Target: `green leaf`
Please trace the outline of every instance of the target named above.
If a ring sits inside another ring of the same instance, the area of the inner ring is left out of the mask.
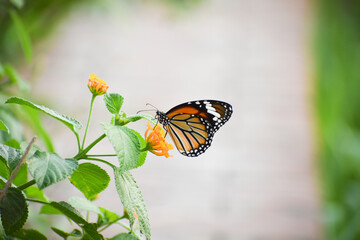
[[[26,203],[25,199],[21,191],[15,188],[9,188],[4,198],[0,201],[1,217],[2,224],[7,235],[14,233],[22,227],[26,221],[28,216],[28,207]]]
[[[119,168],[122,173],[126,171],[137,167],[138,166],[140,151],[140,143],[138,138],[134,132],[128,128],[124,126],[115,126],[107,123],[103,123],[102,125],[104,133],[105,133],[113,146],[118,158],[120,166]]]
[[[50,228],[54,231],[54,232],[60,236],[65,239],[70,236],[70,233],[65,232],[57,228],[53,227]]]
[[[136,115],[130,116],[126,118],[129,122],[135,122],[141,119],[143,119],[147,120],[151,122],[155,125],[156,124],[156,120],[153,116],[145,114],[138,114]]]
[[[9,13],[11,17],[18,35],[20,43],[27,61],[30,62],[32,58],[32,48],[29,34],[27,32],[22,22],[22,21],[16,12],[12,10],[9,10]]]
[[[68,201],[68,203],[77,209],[89,211],[94,212],[98,214],[102,214],[102,213],[98,207],[95,204],[88,200],[83,198],[75,197],[71,197]]]
[[[0,160],[0,176],[4,178],[4,179],[8,179],[10,176],[10,170],[5,161],[2,157]]]
[[[41,208],[39,213],[41,214],[56,215],[64,215],[61,211],[55,208],[50,205],[43,205]]]
[[[30,107],[43,112],[44,113],[60,121],[66,125],[68,127],[77,135],[79,131],[82,127],[81,123],[76,120],[75,119],[61,114],[55,111],[44,106],[35,104],[27,100],[16,97],[11,97],[5,102],[8,103],[13,103],[22,105]]]
[[[19,231],[15,232],[12,236],[22,240],[35,240],[33,239],[40,240],[47,240],[46,236],[39,232],[39,231],[32,229],[20,229]]]
[[[110,178],[106,171],[97,165],[90,163],[82,163],[73,173],[70,178],[71,183],[76,187],[84,194],[87,199],[91,200],[95,198],[97,194],[103,191],[108,185],[110,181]]]
[[[12,172],[14,170],[21,158],[19,150],[2,144],[0,144],[0,157],[1,157],[7,161],[7,164]]]
[[[51,206],[55,208],[64,214],[64,215],[72,220],[80,226],[85,232],[85,233],[82,239],[97,240],[102,240],[103,236],[97,232],[96,224],[88,223],[81,215],[73,206],[66,202],[61,201],[59,202],[51,202],[50,205]]]
[[[23,164],[20,169],[18,173],[16,175],[14,179],[13,184],[16,184],[14,185],[19,186],[26,183],[28,180],[28,172],[27,165],[25,164]]]
[[[139,240],[139,238],[135,236],[130,233],[121,233],[109,239],[110,240]]]
[[[64,215],[74,221],[75,223],[80,224],[87,224],[87,222],[75,208],[66,202],[62,201],[58,202],[52,201],[49,205],[58,210]]]
[[[33,198],[46,202],[50,201],[49,200],[47,196],[46,198],[46,196],[42,190],[39,190],[39,188],[35,186],[29,186],[24,190],[27,197],[29,198]],[[45,205],[43,206],[47,206],[49,205]]]
[[[120,217],[119,215],[107,209],[100,207],[99,208],[100,210],[102,214],[101,213],[102,219],[103,220],[105,224],[111,223],[117,221]]]
[[[7,131],[5,132],[9,133],[9,130],[5,124],[0,120],[0,130]]]
[[[143,197],[141,191],[137,185],[135,180],[129,171],[123,173],[118,169],[114,169],[115,180],[116,188],[122,202],[128,213],[131,227],[132,227],[135,221],[134,212],[137,214],[140,226],[140,231],[146,236],[146,240],[151,238],[150,225],[147,211]]]
[[[136,131],[132,129],[131,129],[133,132],[137,137],[140,143],[140,149],[142,149],[146,147],[146,143],[145,139],[141,136],[141,134]],[[143,165],[145,162],[145,161],[147,154],[148,151],[141,151],[139,157],[138,163],[136,167],[136,168]]]
[[[120,94],[114,93],[108,93],[104,95],[104,98],[105,104],[110,113],[117,115],[120,112],[124,99]]]
[[[26,92],[30,90],[30,86],[20,75],[12,65],[8,64],[4,64],[4,72],[6,76],[8,76],[11,82],[17,84],[20,90]]]
[[[55,153],[51,153],[36,151],[34,155],[28,160],[28,167],[31,174],[35,180],[40,190],[50,185],[60,181],[71,175],[74,170],[78,167],[78,162],[73,159],[64,159]]]

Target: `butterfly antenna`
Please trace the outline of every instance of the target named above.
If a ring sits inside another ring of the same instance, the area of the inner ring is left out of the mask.
[[[150,106],[154,108],[155,109],[151,109],[141,110],[136,113],[137,114],[141,112],[152,111],[158,111],[158,109],[156,107],[149,103],[147,103],[146,106]]]
[[[148,103],[145,105],[153,107],[154,109],[158,111],[158,109],[156,107],[149,103]]]

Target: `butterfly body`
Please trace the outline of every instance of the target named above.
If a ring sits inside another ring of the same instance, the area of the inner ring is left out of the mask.
[[[156,111],[156,117],[169,134],[180,153],[189,157],[195,157],[205,152],[210,146],[215,133],[224,123],[228,121],[232,114],[232,106],[229,104],[221,101],[213,100],[198,100],[184,103],[174,107],[165,113],[160,111]]]

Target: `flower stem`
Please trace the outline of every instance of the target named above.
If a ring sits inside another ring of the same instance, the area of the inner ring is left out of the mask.
[[[87,147],[81,151],[75,156],[73,158],[78,160],[82,158],[86,155],[86,153],[90,151],[92,147],[93,147],[104,138],[107,136],[104,134],[102,135],[95,140]]]
[[[88,157],[109,157],[118,156],[115,154],[100,154],[96,155],[85,155]]]
[[[81,148],[82,150],[84,147],[85,141],[89,125],[92,112],[93,106],[93,105],[95,98],[98,95],[93,94],[91,100],[89,113],[86,127],[83,140]]]
[[[104,160],[96,158],[89,158],[87,157],[83,159],[88,160],[89,160],[101,162],[105,164],[106,164],[114,169],[116,169],[116,166]]]
[[[36,183],[35,179],[32,179],[32,180],[18,187],[18,189],[22,191],[23,190],[35,184]]]

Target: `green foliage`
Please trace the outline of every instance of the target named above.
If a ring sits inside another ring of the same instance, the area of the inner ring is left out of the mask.
[[[316,106],[319,134],[319,153],[324,206],[325,235],[324,239],[333,240],[360,239],[360,147],[360,95],[358,89],[360,89],[360,69],[358,65],[360,58],[360,5],[359,1],[323,0],[318,0],[314,47],[316,69]]]
[[[44,188],[62,180],[71,175],[74,170],[78,167],[78,162],[74,159],[64,159],[55,153],[51,153],[36,151],[34,155],[28,160],[28,164],[29,170],[31,174],[35,180],[40,190]]]
[[[108,185],[110,181],[110,178],[106,171],[101,168],[97,165],[90,163],[82,163],[73,173],[70,178],[71,183],[75,186],[84,194],[87,199],[91,200],[95,198],[97,194],[103,191]]]
[[[106,106],[110,113],[115,114],[113,115],[118,115],[120,112],[124,99],[120,94],[114,93],[108,93],[104,95],[104,99]]]
[[[26,221],[28,214],[28,207],[26,203],[25,199],[21,191],[15,188],[9,188],[4,198],[0,201],[1,217],[1,222],[6,234],[10,235],[18,230],[23,226]]]
[[[140,229],[142,233],[146,236],[146,240],[151,238],[150,229],[150,225],[147,210],[141,191],[137,185],[135,180],[129,171],[123,173],[120,169],[114,169],[115,181],[117,191],[124,206],[128,214],[131,227],[135,222],[136,218],[135,215],[137,216],[140,224]]]
[[[118,158],[120,166],[119,169],[120,172],[124,172],[137,167],[138,165],[140,154],[140,142],[136,134],[128,128],[124,126],[117,126],[109,124],[103,123],[102,126],[104,132],[113,146]]]
[[[9,133],[9,130],[5,124],[0,120],[0,130],[7,131],[5,132]]]
[[[43,234],[36,230],[32,229],[20,229],[19,231],[15,232],[12,236],[22,240],[47,240],[46,236],[43,235]]]
[[[13,103],[22,105],[27,106],[40,111],[60,121],[66,125],[68,127],[77,135],[77,134],[82,127],[81,123],[76,120],[76,119],[60,114],[55,111],[44,106],[39,105],[35,104],[30,101],[16,97],[11,97],[5,102],[8,103]]]

